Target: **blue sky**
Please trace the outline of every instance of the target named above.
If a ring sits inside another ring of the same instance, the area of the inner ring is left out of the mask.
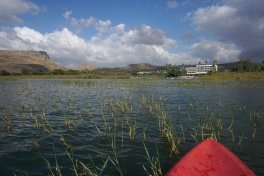
[[[240,58],[248,58],[258,61],[264,56],[263,44],[264,34],[264,4],[262,0],[254,0],[250,1],[244,0],[173,0],[89,0],[85,1],[81,0],[0,0],[0,49],[25,50],[46,50],[53,60],[62,65],[71,66],[83,63],[109,67],[124,66],[131,63],[150,63],[155,65],[174,64],[195,64],[206,60],[210,63],[216,60],[220,63],[236,61]]]
[[[122,23],[135,26],[146,24],[152,27],[163,29],[170,37],[178,37],[186,31],[190,31],[194,32],[189,22],[186,18],[186,14],[191,11],[196,9],[199,4],[195,3],[187,3],[183,4],[183,2],[177,1],[177,6],[174,8],[168,8],[166,1],[162,0],[123,0],[103,0],[89,1],[75,0],[77,1],[70,0],[58,1],[46,1],[45,4],[41,1],[32,1],[45,8],[44,10],[37,15],[28,14],[23,17],[24,25],[42,32],[51,32],[55,29],[59,29],[68,26],[67,22],[64,20],[63,15],[66,11],[72,11],[72,15],[76,18],[86,18],[91,16],[101,20],[111,20],[112,24],[115,25]],[[91,30],[87,29],[78,35],[86,36]],[[205,3],[200,3],[201,5]]]

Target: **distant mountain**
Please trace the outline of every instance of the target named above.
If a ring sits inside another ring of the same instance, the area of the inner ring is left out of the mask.
[[[162,67],[160,66],[156,66],[146,63],[142,63],[140,64],[130,64],[127,66],[123,67],[107,68],[102,68],[96,69],[96,71],[107,72],[119,72],[130,73],[134,73],[142,71],[156,71],[160,69]]]
[[[6,50],[0,50],[0,71],[4,70],[8,72],[18,73],[25,72],[31,73],[38,72],[47,72],[51,70],[58,69],[63,69],[65,68],[56,64],[52,61],[47,53],[43,51],[26,51]]]
[[[156,66],[146,63],[143,63],[139,64],[131,64],[126,67],[120,68],[131,72],[135,71],[139,72],[137,71],[154,71],[158,69],[158,66]]]
[[[79,64],[81,65],[76,65],[78,66],[71,68],[75,70],[81,70],[79,71],[83,70],[87,70],[91,71],[94,70],[99,69],[99,68],[93,65],[87,64]]]
[[[0,50],[0,71],[4,70],[11,73],[19,73],[23,72],[32,73],[38,72],[37,73],[43,72],[44,73],[51,71],[55,69],[61,69],[66,70],[70,69],[79,70],[87,70],[96,72],[115,73],[134,73],[142,71],[150,71],[167,70],[168,68],[173,69],[178,69],[182,70],[187,67],[194,66],[192,65],[175,65],[157,66],[146,63],[136,64],[131,64],[127,66],[123,67],[107,68],[97,67],[92,65],[86,64],[82,64],[75,67],[69,68],[63,67],[58,65],[51,60],[48,54],[44,51],[32,51]],[[220,70],[233,70],[238,62],[230,63],[218,64]]]

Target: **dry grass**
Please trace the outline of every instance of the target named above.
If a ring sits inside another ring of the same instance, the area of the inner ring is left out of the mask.
[[[202,76],[202,79],[205,80],[264,80],[264,72],[246,72],[242,73],[238,72],[217,72],[211,75],[206,75]]]

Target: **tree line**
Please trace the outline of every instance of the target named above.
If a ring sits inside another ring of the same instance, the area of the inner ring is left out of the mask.
[[[232,71],[239,72],[260,72],[264,71],[264,60],[260,63],[255,63],[248,59],[243,59],[245,60],[241,60],[235,64],[235,66],[232,70]]]
[[[6,76],[13,75],[17,76],[22,75],[76,75],[87,74],[92,73],[97,74],[97,71],[89,71],[88,69],[84,70],[62,69],[54,69],[54,70],[47,72],[46,72],[42,70],[37,71],[33,71],[23,70],[22,72],[18,73],[12,73],[5,70],[1,70],[0,73],[1,76]],[[239,60],[241,61],[235,63],[233,67],[232,67],[230,71],[237,72],[263,72],[264,70],[264,60],[260,63],[255,63],[248,59],[243,59],[245,60]],[[185,69],[181,68],[177,68],[169,65],[170,66],[166,66],[166,72],[165,76],[168,77],[176,77],[181,76],[186,74],[186,73]],[[104,72],[102,73],[106,74],[109,72]]]

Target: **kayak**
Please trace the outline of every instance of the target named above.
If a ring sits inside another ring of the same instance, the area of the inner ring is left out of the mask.
[[[216,141],[212,139],[206,139],[200,143],[189,152],[177,163],[171,168],[167,174],[169,176],[255,176],[255,173],[246,166],[239,158],[223,145]]]

